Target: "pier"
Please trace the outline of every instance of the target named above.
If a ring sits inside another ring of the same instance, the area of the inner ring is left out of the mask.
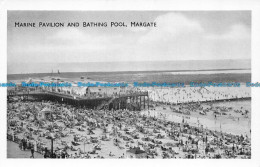
[[[8,90],[7,93],[7,99],[10,101],[11,97],[18,96],[23,100],[29,100],[31,96],[32,97],[36,100],[40,100],[55,101],[61,103],[69,104],[71,105],[83,107],[100,110],[101,109],[109,109],[107,110],[116,109],[122,109],[137,110],[141,110],[147,108],[149,109],[149,99],[148,92],[137,92],[127,93],[115,95],[108,97],[104,97],[96,98],[84,96],[79,96],[48,91],[40,90],[24,91]]]

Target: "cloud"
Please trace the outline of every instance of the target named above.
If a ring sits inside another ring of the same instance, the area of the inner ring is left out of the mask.
[[[186,18],[184,15],[176,13],[167,13],[169,14],[162,15],[156,18],[155,21],[157,23],[158,27],[153,29],[139,40],[140,43],[144,43],[156,41],[160,40],[167,41],[167,39],[173,38],[180,35],[185,34],[200,33],[204,31],[200,24],[197,22],[193,20]]]
[[[97,33],[92,33],[81,29],[73,28],[66,28],[60,30],[56,32],[52,35],[47,36],[45,40],[41,42],[30,45],[26,48],[26,50],[25,51],[23,47],[19,47],[17,51],[26,52],[44,52],[49,53],[47,52],[54,53],[70,53],[70,55],[80,53],[87,53],[100,52],[112,50],[116,49],[121,46],[118,45],[123,43],[121,41],[122,36],[118,34],[114,35]]]
[[[187,18],[185,15],[177,13],[167,13],[169,14],[162,15],[156,18],[155,20],[158,26],[157,28],[152,29],[139,38],[133,50],[134,51],[130,51],[133,60],[138,60],[142,61],[147,60],[153,61],[164,60],[192,60],[235,59],[247,59],[251,57],[250,45],[250,29],[245,26],[241,24],[236,24],[227,29],[227,32],[223,34],[212,34],[206,31],[206,29],[196,20]]]
[[[235,24],[237,25],[232,25],[229,31],[226,33],[220,35],[212,34],[207,35],[206,38],[214,40],[250,40],[251,36],[251,33],[249,28],[241,24]]]
[[[83,32],[76,28],[64,28],[66,29],[62,29],[58,31],[58,32],[53,35],[49,37],[47,37],[51,40],[69,40],[78,41],[85,40],[85,34]]]
[[[128,30],[134,32],[144,32],[150,30],[146,27],[129,27]]]
[[[10,45],[9,52],[11,51],[14,56],[10,56],[8,61],[16,61],[20,58],[20,62],[25,61],[44,61],[71,62],[79,61],[83,62],[96,61],[100,62],[113,61],[157,61],[180,60],[232,59],[241,58],[250,58],[251,54],[250,46],[251,42],[250,29],[242,24],[235,24],[231,27],[225,26],[226,32],[222,34],[217,34],[209,33],[207,27],[203,27],[198,20],[189,18],[183,14],[179,13],[167,13],[156,17],[154,21],[157,23],[157,27],[151,28],[128,28],[129,31],[121,30],[117,32],[113,31],[109,28],[105,29],[91,29],[67,28],[56,30],[44,35],[36,35],[35,39],[25,40],[16,36],[14,41],[19,41],[13,45]],[[42,59],[33,59],[34,55],[41,55]],[[15,56],[17,53],[21,55],[27,55],[19,58]],[[30,34],[33,39],[34,36]]]

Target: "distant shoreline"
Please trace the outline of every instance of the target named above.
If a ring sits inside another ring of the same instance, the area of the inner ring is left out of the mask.
[[[153,73],[170,72],[200,72],[209,71],[207,72],[216,71],[238,71],[247,70],[251,70],[251,68],[242,68],[238,69],[209,69],[193,70],[155,70],[139,71],[105,71],[89,72],[59,72],[64,74],[81,73],[97,74],[100,73],[134,73],[132,74],[137,73]],[[40,74],[46,74],[44,75],[49,74],[59,74],[57,73],[25,73],[17,74],[19,73],[16,73],[12,74],[7,74],[7,76],[10,75],[24,75],[37,74],[35,75]]]

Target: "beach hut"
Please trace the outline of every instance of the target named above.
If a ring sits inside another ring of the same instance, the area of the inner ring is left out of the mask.
[[[44,109],[39,112],[38,117],[40,119],[46,119],[47,115],[51,114],[53,111],[51,108],[47,107],[44,108]]]
[[[130,150],[127,150],[126,153],[128,157],[135,158],[146,158],[147,154],[146,152],[142,150],[138,147],[134,147],[136,148],[130,148]]]

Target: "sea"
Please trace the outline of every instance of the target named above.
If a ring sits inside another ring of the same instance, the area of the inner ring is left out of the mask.
[[[46,73],[69,72],[106,72],[139,71],[157,71],[180,72],[186,72],[195,73],[209,71],[225,71],[230,70],[234,72],[250,72],[251,68],[251,62],[250,58],[245,60],[196,60],[174,61],[158,61],[120,62],[81,62],[59,63],[53,62],[49,63],[45,62],[46,63],[7,63],[7,74],[18,74],[41,73]]]

